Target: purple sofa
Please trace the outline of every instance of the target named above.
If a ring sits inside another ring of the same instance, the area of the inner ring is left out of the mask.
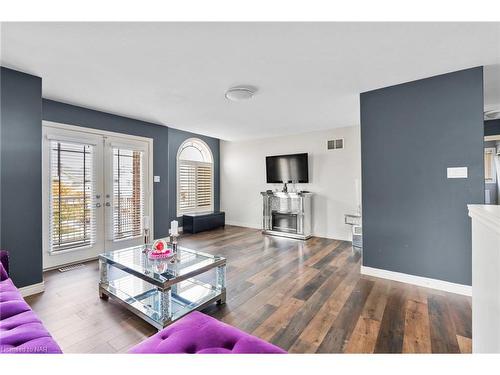
[[[61,349],[45,328],[42,323],[24,300],[8,275],[8,255],[6,251],[0,251],[0,353],[62,353]]]
[[[264,353],[277,354],[287,353],[284,350],[265,341],[219,321],[200,312],[194,311],[186,316],[147,339],[131,349],[129,353],[144,354],[185,353],[194,354],[260,354]]]

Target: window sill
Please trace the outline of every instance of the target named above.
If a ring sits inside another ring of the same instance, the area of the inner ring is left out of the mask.
[[[68,249],[65,250],[51,251],[49,249],[48,254],[51,256],[55,256],[69,253],[92,248],[93,245],[88,245],[90,246],[86,246]]]
[[[209,208],[211,209],[200,210],[196,210],[181,212],[177,212],[177,218],[179,218],[183,216],[183,215],[194,214],[202,214],[207,213],[214,212],[214,208]]]

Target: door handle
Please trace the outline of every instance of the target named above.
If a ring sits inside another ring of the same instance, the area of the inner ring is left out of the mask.
[[[110,202],[106,202],[105,205],[106,207],[110,207]]]
[[[101,205],[100,203],[96,203],[96,205],[95,205],[98,209],[99,207],[100,209]]]

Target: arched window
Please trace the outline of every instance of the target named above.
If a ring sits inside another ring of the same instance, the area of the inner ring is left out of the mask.
[[[196,138],[190,138],[183,142],[179,148],[177,155],[177,215],[181,216],[186,213],[213,211],[213,157],[210,149],[204,141]]]

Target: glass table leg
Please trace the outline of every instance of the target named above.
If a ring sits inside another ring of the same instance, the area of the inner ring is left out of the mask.
[[[222,304],[226,303],[226,265],[221,265],[223,266],[218,266],[216,269],[216,287],[221,293],[221,297],[217,302],[217,304]]]
[[[99,268],[100,280],[99,287],[106,287],[109,285],[109,281],[108,272],[109,266],[105,260],[99,259]],[[108,299],[108,296],[105,294],[100,290],[99,293],[99,297],[103,299]]]
[[[169,288],[164,290],[163,289],[159,289],[160,293],[160,308],[161,320],[164,326],[171,320],[172,316],[172,310],[171,289]]]

